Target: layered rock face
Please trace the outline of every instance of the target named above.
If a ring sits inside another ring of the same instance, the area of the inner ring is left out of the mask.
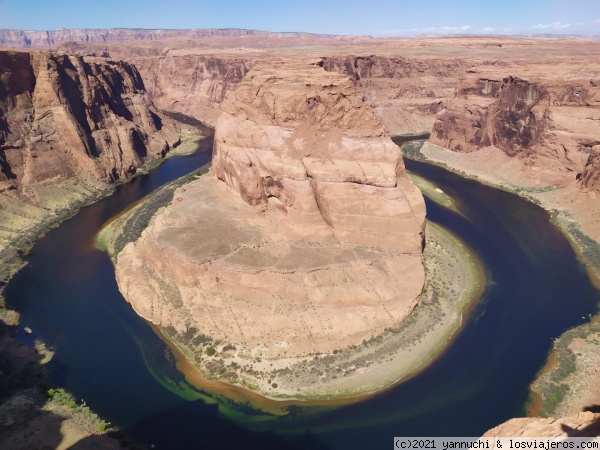
[[[132,65],[100,58],[87,58],[39,52],[0,51],[0,252],[11,243],[43,225],[57,220],[56,215],[99,196],[107,187],[107,183],[132,174],[148,159],[162,156],[179,141],[179,132],[172,121],[161,114],[148,98],[138,72]]]
[[[10,52],[0,52],[0,157],[1,165],[0,180],[23,192],[30,186],[56,179],[78,178],[84,180],[109,182],[132,173],[148,158],[162,156],[177,139],[176,131],[167,119],[159,113],[148,98],[138,72],[130,64],[102,59],[86,58],[44,53]]]
[[[372,56],[344,56],[340,57],[324,57],[320,63],[325,70],[350,76],[358,89],[366,98],[389,133],[396,135],[416,133],[429,133],[432,129],[436,113],[442,109],[442,100],[452,97],[458,77],[469,64],[456,60],[438,60],[426,61],[396,57]],[[233,91],[254,63],[258,55],[236,56],[232,54],[210,54],[207,50],[169,50],[160,55],[130,58],[131,62],[138,68],[151,98],[160,108],[181,112],[195,117],[213,126],[222,110],[222,103],[227,93]]]
[[[419,254],[422,245],[421,224],[417,222],[410,204],[406,199],[406,191],[418,202],[419,196],[398,185],[397,179],[405,174],[400,150],[388,137],[379,121],[346,77],[301,65],[285,64],[275,77],[267,68],[253,70],[223,107],[224,112],[217,121],[212,171],[217,178],[223,181],[248,203],[254,205],[270,203],[284,211],[286,232],[291,239],[309,238],[324,243],[337,241]]]
[[[372,105],[389,133],[395,135],[429,133],[432,129],[436,114],[442,109],[442,101],[452,96],[458,78],[472,63],[457,59],[430,59],[408,58],[397,56],[354,56],[335,56],[323,58],[321,65],[328,71],[334,71],[349,75],[355,82],[358,88]]]
[[[318,36],[324,38],[334,38],[334,35],[313,35],[309,33],[295,32],[274,32],[231,28],[227,29],[190,29],[186,30],[160,29],[87,29],[63,29],[42,31],[6,30],[0,30],[0,47],[19,48],[37,48],[46,47],[63,42],[91,43],[98,42],[120,42],[134,40],[157,40],[180,37],[193,38],[220,37],[251,37],[304,38]]]
[[[527,437],[593,437],[600,436],[600,414],[588,411],[569,417],[556,419],[552,418],[514,418],[486,432],[482,437],[508,437],[512,436]]]
[[[154,103],[162,109],[180,112],[197,118],[214,127],[220,112],[220,107],[227,93],[234,88],[248,72],[251,62],[244,58],[228,57],[221,57],[174,51],[170,51],[165,55],[153,58],[136,58],[131,61],[140,72],[146,88]]]
[[[457,87],[454,99],[445,104],[445,109],[438,114],[430,140],[434,144],[460,152],[472,152],[485,147],[495,147],[509,156],[518,156],[534,166],[539,159],[539,165],[557,172],[573,172],[572,178],[582,171],[586,160],[594,158],[590,155],[591,147],[600,142],[597,125],[600,115],[600,91],[593,81],[573,80],[540,80],[533,82],[514,77],[507,77],[501,80],[485,78],[468,78],[461,81]]]
[[[349,78],[305,63],[270,63],[251,70],[223,106],[224,111],[217,124],[211,177],[203,177],[179,190],[170,206],[156,216],[137,242],[131,243],[118,255],[116,269],[120,290],[142,316],[163,327],[173,327],[181,336],[187,332],[204,336],[203,341],[234,344],[242,354],[273,359],[331,352],[366,340],[398,325],[415,307],[424,282],[422,248],[425,210],[422,195],[405,174],[401,154]]]
[[[583,189],[591,190],[600,191],[600,145],[595,145],[592,149],[589,156],[580,179],[581,185]]]

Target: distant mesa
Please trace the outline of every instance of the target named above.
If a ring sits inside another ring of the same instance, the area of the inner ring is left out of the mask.
[[[158,40],[179,37],[194,38],[217,37],[240,37],[244,36],[286,38],[308,38],[317,36],[324,38],[335,38],[337,35],[322,35],[300,32],[274,32],[233,28],[219,29],[136,29],[124,28],[102,29],[67,29],[63,28],[58,30],[36,31],[16,30],[4,29],[0,30],[0,47],[15,48],[40,48],[52,46],[64,42],[86,43],[103,42],[121,42],[129,40]]]

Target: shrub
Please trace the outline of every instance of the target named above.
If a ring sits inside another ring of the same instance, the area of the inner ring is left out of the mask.
[[[216,351],[213,347],[207,347],[206,349],[206,353],[208,356],[212,356],[215,355]]]

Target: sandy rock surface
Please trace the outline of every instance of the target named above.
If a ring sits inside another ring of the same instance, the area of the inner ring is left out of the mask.
[[[212,171],[214,178],[204,177],[179,189],[171,205],[157,215],[138,241],[127,245],[117,258],[117,275],[121,291],[143,317],[163,327],[172,326],[181,334],[191,327],[214,339],[241,346],[256,355],[271,358],[321,353],[359,343],[399,324],[414,309],[423,285],[422,245],[425,210],[422,195],[405,174],[400,152],[385,133],[384,128],[348,78],[310,63],[272,64],[260,70],[251,70],[235,92],[225,102],[217,125]]]
[[[588,411],[572,416],[558,419],[550,418],[514,418],[486,432],[482,437],[507,437],[511,436],[528,437],[591,437],[600,436],[600,414]]]

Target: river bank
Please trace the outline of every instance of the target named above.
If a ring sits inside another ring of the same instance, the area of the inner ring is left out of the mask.
[[[539,205],[551,214],[552,222],[568,239],[594,284],[600,286],[600,206],[600,198],[593,192],[580,192],[575,180],[559,187],[543,184],[543,178],[536,171],[521,164],[516,160],[485,149],[475,153],[461,154],[427,143],[413,144],[404,147],[405,154],[411,158],[439,166],[492,187],[514,193]],[[570,416],[599,403],[600,380],[600,332],[598,316],[593,320],[570,330],[555,339],[546,365],[540,369],[538,376],[531,386],[531,397],[528,409],[530,415],[553,416]]]
[[[427,243],[425,247],[426,284],[421,300],[409,318],[396,329],[388,329],[381,335],[372,337],[361,345],[338,349],[331,353],[298,358],[261,359],[225,342],[213,342],[208,335],[198,339],[193,330],[188,333],[177,333],[173,327],[160,329],[163,335],[177,345],[178,366],[192,384],[204,389],[208,385],[219,394],[257,404],[259,409],[273,411],[282,409],[242,393],[246,388],[272,400],[322,400],[351,398],[379,391],[411,376],[424,368],[447,347],[462,323],[463,312],[479,297],[485,284],[483,270],[476,256],[457,238],[441,227],[429,222],[427,229]],[[108,251],[115,263],[118,251],[138,238],[151,221],[156,211],[170,203],[176,188],[197,177],[195,176],[178,180],[154,193],[105,225],[96,238],[97,246]],[[241,386],[237,390],[229,385]]]
[[[47,187],[45,191],[45,208],[34,206],[14,197],[0,194],[0,265],[2,269],[0,276],[0,383],[0,448],[34,448],[51,444],[60,449],[66,449],[77,443],[78,448],[108,448],[115,449],[139,447],[120,431],[113,429],[86,405],[77,401],[67,390],[53,389],[47,366],[54,356],[54,351],[37,338],[31,337],[32,329],[19,325],[19,312],[6,308],[2,294],[9,281],[19,270],[27,265],[27,255],[36,242],[54,228],[74,216],[83,208],[113,194],[119,186],[147,173],[171,156],[188,154],[197,150],[199,141],[205,137],[196,129],[183,125],[179,142],[165,157],[149,160],[132,177],[120,180],[113,184],[99,182],[93,185],[67,180],[60,186]],[[28,433],[33,428],[37,432]]]
[[[0,190],[0,268],[0,311],[4,309],[2,293],[9,280],[26,264],[25,257],[38,239],[44,236],[47,232],[73,216],[82,208],[98,201],[114,193],[118,186],[147,173],[165,160],[173,156],[187,155],[196,150],[198,142],[204,138],[199,131],[184,124],[179,143],[166,154],[164,158],[151,159],[138,169],[134,175],[126,179],[121,179],[112,184],[97,182],[93,184],[67,180],[60,186],[46,186],[44,191],[45,195],[44,201],[45,207],[35,206],[18,197],[5,195]]]

